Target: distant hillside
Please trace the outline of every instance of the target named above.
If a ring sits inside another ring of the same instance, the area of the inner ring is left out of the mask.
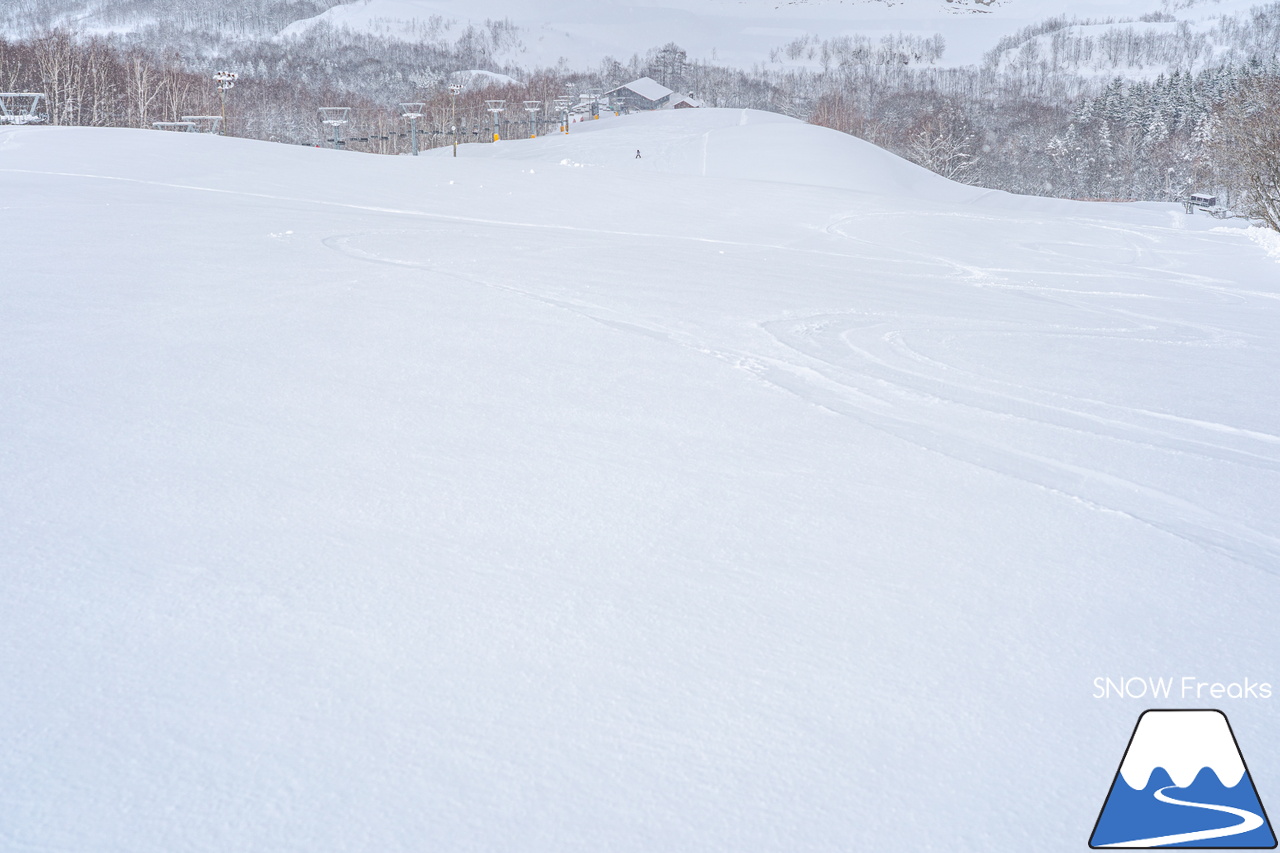
[[[230,36],[247,37],[273,36],[293,22],[316,16],[347,0],[220,0],[216,2],[185,2],[181,0],[6,0],[0,7],[0,33],[12,36],[28,36],[56,28],[70,28],[91,32],[128,32],[154,27],[185,30],[214,31]]]
[[[1165,11],[1136,19],[1079,19],[1062,16],[1048,19],[1003,38],[984,57],[985,67],[1039,73],[1071,73],[1132,76],[1152,75],[1173,70],[1197,70],[1216,65],[1239,64],[1254,60],[1268,62],[1280,58],[1280,1],[1231,14],[1225,8],[1212,17],[1186,19]]]

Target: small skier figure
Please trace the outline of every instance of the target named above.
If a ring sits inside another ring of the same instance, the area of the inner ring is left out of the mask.
[[[641,153],[639,149],[637,149],[635,157],[635,159],[641,159]]]

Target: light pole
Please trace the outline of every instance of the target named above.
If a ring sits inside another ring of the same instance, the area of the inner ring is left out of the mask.
[[[500,140],[499,125],[499,115],[505,110],[505,100],[501,99],[485,100],[486,108],[491,114],[493,118],[492,124],[493,126],[492,141],[496,142]]]
[[[457,158],[458,136],[456,102],[457,95],[461,92],[462,88],[460,84],[450,84],[448,88],[451,98],[451,127],[453,138],[453,157]]]
[[[226,122],[225,101],[226,92],[234,87],[235,82],[238,78],[238,74],[234,72],[224,71],[219,71],[212,76],[215,81],[219,92],[222,124],[225,127]]]
[[[403,103],[399,105],[403,111],[402,117],[410,121],[412,156],[419,156],[419,148],[416,121],[422,117],[422,110],[426,104],[422,103]]]
[[[523,102],[524,108],[529,114],[530,138],[537,138],[537,131],[535,126],[536,114],[541,108],[541,102],[532,100],[527,100]]]

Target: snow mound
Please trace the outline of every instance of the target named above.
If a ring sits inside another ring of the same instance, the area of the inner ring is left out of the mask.
[[[1267,228],[1258,226],[1251,226],[1244,229],[1237,227],[1220,227],[1212,229],[1214,232],[1245,236],[1259,246],[1271,257],[1280,262],[1280,234]]]
[[[741,179],[852,190],[890,196],[907,196],[938,201],[966,202],[978,198],[987,191],[956,183],[856,137],[773,113],[736,109],[694,109],[633,114],[619,118],[607,114],[599,120],[572,124],[570,132],[532,140],[508,140],[498,145],[466,146],[464,155],[556,163],[569,159],[578,164],[715,178]]]

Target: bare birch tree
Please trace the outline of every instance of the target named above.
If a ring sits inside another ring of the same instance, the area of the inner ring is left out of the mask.
[[[1215,146],[1219,165],[1242,194],[1236,208],[1248,216],[1258,219],[1274,230],[1280,231],[1280,79],[1273,77],[1260,77],[1249,81],[1238,95],[1224,106]]]

